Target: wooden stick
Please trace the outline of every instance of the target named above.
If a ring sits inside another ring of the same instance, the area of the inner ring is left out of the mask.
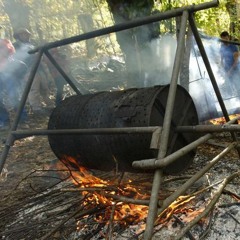
[[[178,189],[170,196],[162,202],[159,203],[160,207],[161,207],[158,212],[159,212],[159,214],[163,211],[174,201],[190,187],[200,178],[210,169],[217,163],[229,152],[238,144],[236,142],[232,142],[234,143],[228,144],[230,145],[214,158],[204,167],[194,175],[193,176],[193,177],[188,180]]]
[[[112,209],[110,217],[109,224],[107,230],[108,234],[107,235],[107,240],[111,240],[112,239],[113,231],[113,227],[114,215],[116,208],[116,203],[114,203],[112,207]],[[118,181],[118,187],[119,187],[123,179],[124,175],[124,173],[122,173]]]
[[[100,211],[104,208],[103,206],[99,206],[91,209],[85,210],[83,210],[83,206],[82,206],[79,208],[63,221],[58,225],[50,232],[44,236],[41,240],[46,240],[50,238],[48,237],[50,237],[60,228],[68,221],[80,212],[82,211],[83,212],[79,215],[83,216],[98,212],[99,211]]]
[[[200,214],[184,228],[180,231],[177,236],[172,239],[175,240],[180,240],[186,233],[187,232],[197,223],[210,212],[215,205],[219,199],[223,191],[227,184],[235,178],[240,176],[240,171],[239,171],[235,173],[234,173],[228,177],[224,179],[222,183],[220,185],[218,189],[213,197],[211,201],[207,206],[205,210]]]
[[[184,224],[181,220],[181,218],[180,220],[177,216],[173,215],[173,217],[176,221],[176,222],[180,224],[181,228],[182,227],[186,226]],[[190,231],[189,230],[186,234],[190,240],[196,240],[194,236],[192,235]]]

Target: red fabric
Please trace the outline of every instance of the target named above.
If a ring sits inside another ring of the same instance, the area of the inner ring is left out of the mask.
[[[9,56],[15,53],[15,49],[13,45],[10,40],[6,39],[0,39],[0,48],[1,52],[3,50],[7,50],[7,52],[9,55]]]
[[[6,39],[0,39],[0,70],[4,70],[5,67],[8,62],[10,57],[15,53],[15,49],[13,45],[10,40]]]

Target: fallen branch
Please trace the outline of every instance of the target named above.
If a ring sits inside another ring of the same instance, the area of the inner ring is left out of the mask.
[[[178,216],[173,215],[173,217],[176,221],[179,225],[180,224],[181,227],[184,227],[186,225],[181,221],[182,220],[177,217]],[[190,240],[196,240],[194,236],[192,235],[190,231],[189,230],[186,234]]]
[[[219,208],[223,208],[230,207],[236,205],[236,206],[240,206],[240,202],[233,202],[235,203],[231,203],[223,204],[218,206]]]
[[[116,202],[115,202],[112,207],[111,213],[109,221],[109,224],[107,230],[108,234],[107,235],[107,239],[112,239],[113,231],[113,227],[114,215],[116,208]],[[123,179],[124,173],[122,173],[118,181],[118,187],[120,186],[121,182]]]
[[[149,205],[150,200],[148,199],[144,200],[140,199],[135,199],[127,197],[115,195],[111,194],[103,193],[103,195],[109,198],[111,198],[118,202],[131,203],[131,204],[142,205]]]
[[[105,208],[103,206],[99,206],[91,209],[85,210],[83,212],[84,207],[82,206],[79,208],[63,221],[58,225],[50,232],[44,236],[41,240],[46,240],[50,237],[68,221],[75,216],[80,212],[82,211],[82,213],[77,217],[81,217],[95,213],[100,211]]]
[[[206,237],[209,233],[214,222],[214,218],[215,220],[214,215],[212,210],[211,212],[209,222],[204,232],[200,234],[199,239],[199,240],[203,240],[207,238]]]
[[[235,199],[235,200],[240,201],[240,196],[235,193],[232,192],[232,191],[225,189],[223,190],[223,194],[227,194]]]
[[[174,201],[182,194],[186,192],[186,190],[190,187],[199,179],[210,169],[215,165],[228,153],[235,147],[236,147],[237,143],[235,142],[230,144],[229,145],[226,149],[225,149],[208,163],[208,164],[199,171],[188,180],[178,189],[170,196],[163,201],[158,203],[158,204],[160,207],[159,211],[158,209],[158,214],[160,214],[162,212]]]
[[[108,186],[104,187],[81,187],[71,188],[67,188],[61,189],[61,192],[78,192],[85,191],[92,192],[107,191],[116,191],[118,190],[117,187],[113,186]]]
[[[178,235],[173,238],[174,240],[178,240],[182,238],[190,229],[204,217],[207,216],[212,209],[215,205],[219,199],[223,191],[227,184],[231,181],[236,177],[240,176],[240,171],[238,172],[237,172],[224,179],[217,190],[215,195],[213,197],[211,201],[207,206],[205,210],[200,214],[184,228],[182,229]]]
[[[182,176],[172,177],[168,179],[164,180],[163,181],[162,183],[163,185],[170,182],[175,182],[179,180],[182,180],[189,179],[193,176],[191,175],[184,175],[186,176]]]
[[[240,223],[231,213],[227,212],[226,211],[227,215],[229,215],[236,223],[240,224]]]

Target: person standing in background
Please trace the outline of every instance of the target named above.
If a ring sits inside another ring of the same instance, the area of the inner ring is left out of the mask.
[[[45,63],[41,62],[39,66],[29,94],[29,103],[33,114],[39,115],[43,115],[46,113],[46,109],[50,109],[53,108],[53,104],[49,97],[50,95],[49,81],[47,71],[47,67]],[[26,63],[29,72],[31,68],[35,58],[34,54],[29,54],[28,51],[34,48],[30,41],[31,33],[26,29],[20,29],[14,33],[14,38],[17,40],[14,44],[16,51],[15,57],[20,60]]]
[[[221,39],[227,42],[221,42],[220,53],[221,61],[221,65],[223,68],[226,77],[229,82],[229,84],[232,89],[234,95],[238,94],[238,90],[240,89],[239,74],[239,51],[237,46],[229,43],[226,41],[230,41],[230,36],[228,32],[227,31],[223,31],[220,35]]]
[[[49,60],[47,63],[48,66],[56,87],[56,91],[55,106],[59,106],[58,105],[63,99],[64,85],[68,83],[66,81],[64,78],[61,74],[56,68]],[[60,53],[58,48],[53,48],[55,49],[51,49],[50,52],[55,60],[64,71],[65,72],[67,73],[67,56]]]
[[[10,40],[4,39],[0,39],[0,100],[1,104],[0,121],[2,127],[6,127],[9,123],[11,116],[15,114],[17,110],[19,103],[22,88],[23,88],[25,76],[27,72],[27,66],[22,62],[18,60],[14,59],[15,50]],[[24,108],[19,122],[23,123],[27,121],[27,112],[25,108]]]

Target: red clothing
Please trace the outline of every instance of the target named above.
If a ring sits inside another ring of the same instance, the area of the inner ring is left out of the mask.
[[[4,69],[4,68],[8,62],[9,58],[15,53],[15,49],[10,40],[4,39],[0,39],[0,53],[1,51],[0,58],[0,71]]]

